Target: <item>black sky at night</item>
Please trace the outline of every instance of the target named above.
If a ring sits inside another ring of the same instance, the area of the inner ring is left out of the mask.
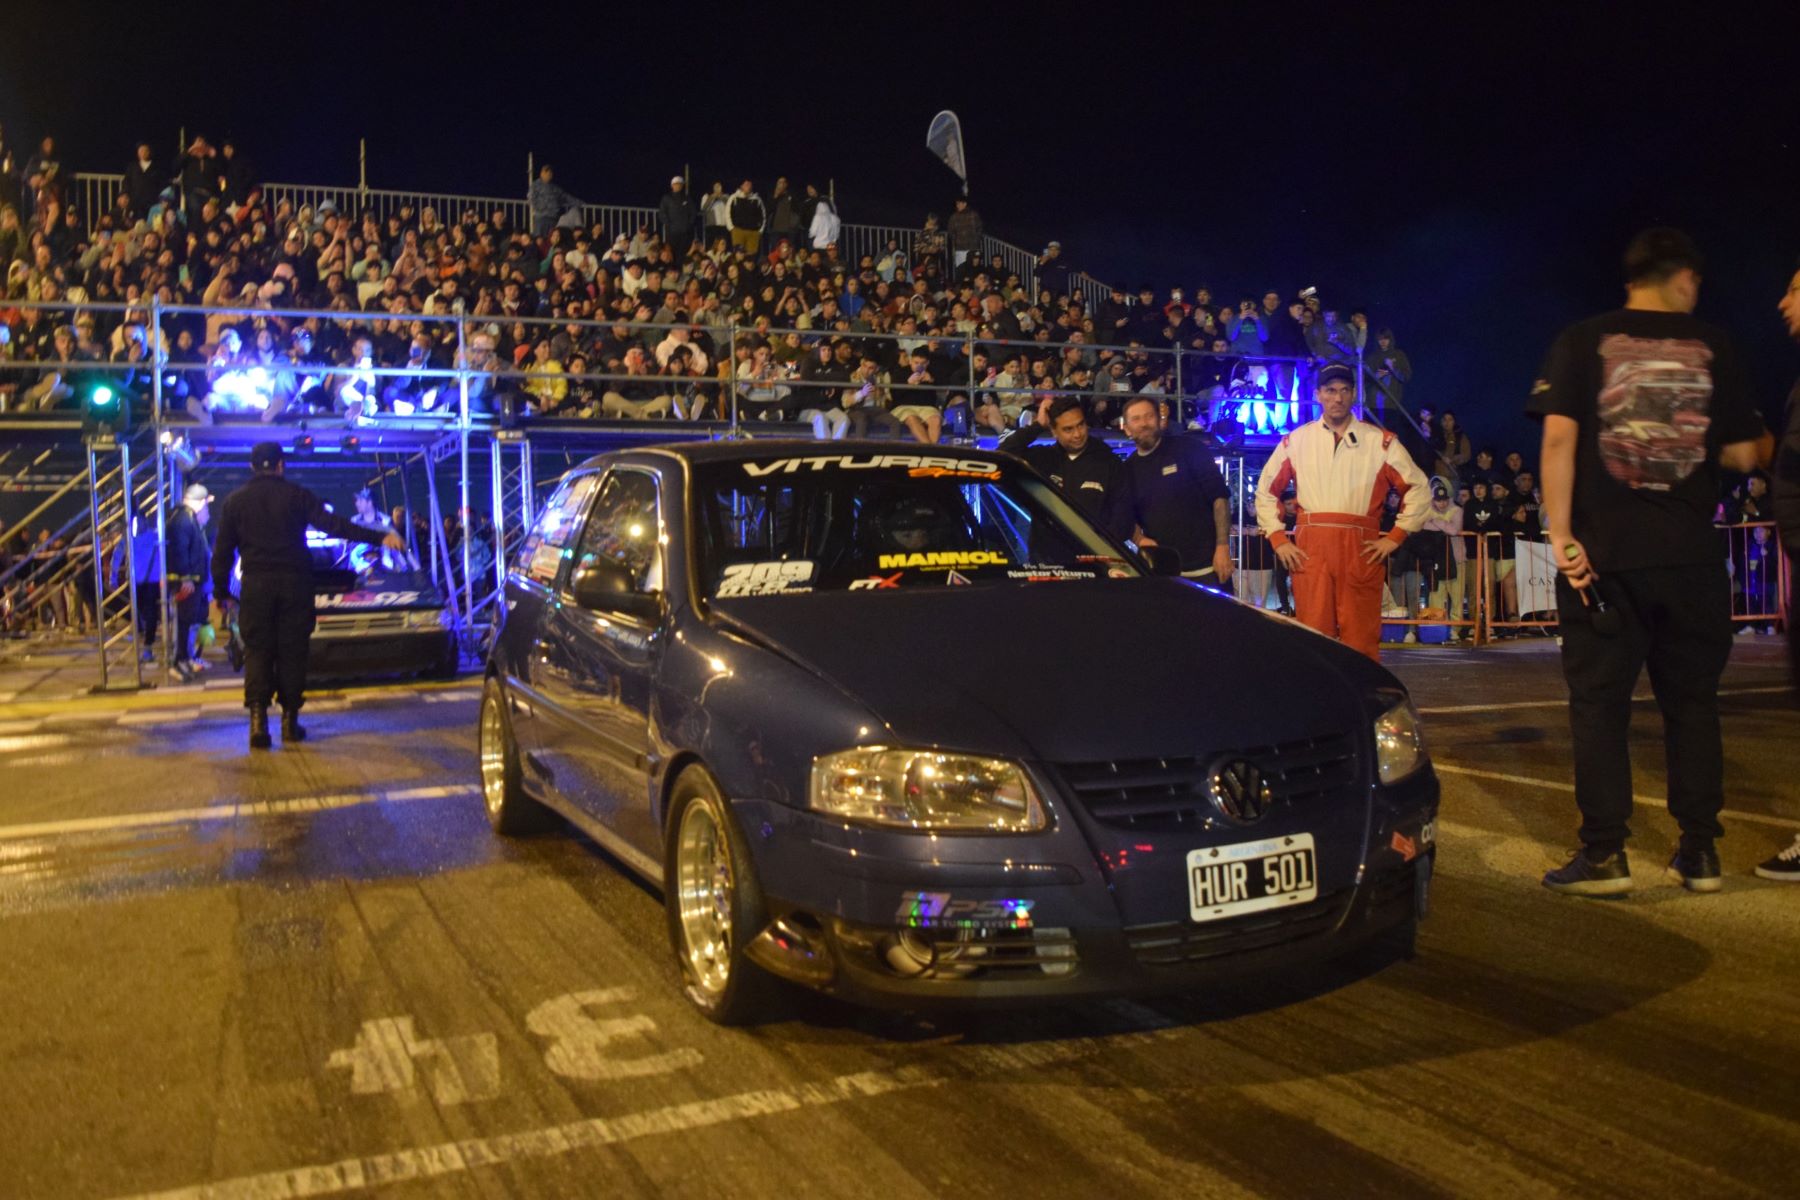
[[[1148,6],[750,6],[647,21],[618,6],[457,8],[305,5],[108,9],[15,0],[0,38],[0,121],[15,146],[54,132],[69,169],[119,171],[141,137],[172,153],[179,131],[236,138],[265,179],[353,185],[359,137],[367,137],[371,187],[522,196],[528,152],[558,165],[559,181],[588,202],[654,205],[669,174],[691,163],[697,181],[834,181],[846,221],[916,225],[927,208],[946,209],[956,181],[922,148],[926,123],[940,107],[958,111],[966,131],[973,197],[992,233],[1035,250],[1058,237],[1077,266],[1130,286],[1211,283],[1217,297],[1318,284],[1329,302],[1395,326],[1419,371],[1409,399],[1456,407],[1479,435],[1530,436],[1517,412],[1543,349],[1560,323],[1618,302],[1617,257],[1631,231],[1657,221],[1687,227],[1710,255],[1700,314],[1725,325],[1747,349],[1765,408],[1773,412],[1799,360],[1773,313],[1800,246],[1800,23],[1790,7],[1509,6],[1479,24],[1448,24],[1428,8]]]

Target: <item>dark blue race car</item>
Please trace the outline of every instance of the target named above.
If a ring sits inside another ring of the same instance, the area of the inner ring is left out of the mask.
[[[524,830],[553,808],[662,890],[687,996],[712,1019],[737,1022],[763,1010],[779,977],[862,1002],[916,1007],[1205,988],[1242,971],[1328,958],[1377,936],[1406,951],[1426,906],[1439,793],[1407,694],[1383,668],[1309,631],[1173,577],[1166,551],[1142,560],[1089,524],[1047,481],[1010,456],[889,444],[740,442],[627,451],[595,458],[566,476],[513,561],[480,713],[480,764],[487,815],[500,833]]]

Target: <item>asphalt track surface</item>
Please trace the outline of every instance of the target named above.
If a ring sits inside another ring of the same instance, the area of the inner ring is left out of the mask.
[[[658,897],[568,830],[509,842],[489,835],[475,789],[475,686],[367,689],[324,698],[308,712],[315,740],[251,758],[230,692],[0,705],[0,1196],[873,1196],[1755,1196],[1794,1195],[1800,1134],[1800,888],[1753,879],[1748,869],[1800,831],[1800,739],[1774,644],[1742,638],[1723,689],[1730,775],[1723,894],[1690,896],[1659,877],[1674,835],[1667,813],[1641,805],[1633,851],[1638,891],[1619,903],[1561,899],[1536,882],[1572,845],[1573,809],[1562,685],[1550,644],[1390,653],[1423,708],[1445,788],[1433,911],[1414,961],[1344,965],[1186,997],[926,1020],[801,998],[786,1019],[749,1030],[715,1029],[678,997]],[[1633,729],[1640,797],[1662,795],[1659,723],[1646,702]]]

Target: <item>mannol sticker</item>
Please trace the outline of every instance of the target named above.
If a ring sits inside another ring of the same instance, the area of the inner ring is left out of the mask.
[[[997,464],[981,460],[959,460],[952,457],[910,454],[886,454],[861,457],[854,455],[823,455],[779,458],[765,462],[744,462],[744,470],[753,478],[780,473],[794,474],[804,469],[819,471],[830,469],[855,470],[872,470],[905,468],[922,477],[944,475],[990,479],[999,479],[1000,468]]]
[[[894,553],[879,555],[878,566],[884,569],[907,568],[950,568],[987,565],[1005,566],[1010,564],[1003,554],[993,551],[943,551],[937,552]]]

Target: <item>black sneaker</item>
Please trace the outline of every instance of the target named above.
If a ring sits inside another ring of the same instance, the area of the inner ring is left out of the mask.
[[[1703,846],[1681,846],[1675,851],[1665,872],[1665,877],[1672,882],[1676,882],[1693,892],[1716,892],[1722,889],[1722,876],[1718,854],[1711,844]]]
[[[1797,835],[1793,843],[1755,868],[1755,874],[1760,878],[1786,882],[1800,882],[1800,835]]]
[[[1589,859],[1585,850],[1577,850],[1564,867],[1546,873],[1542,881],[1546,888],[1564,894],[1595,897],[1627,895],[1633,887],[1626,852],[1621,848],[1597,862]]]

